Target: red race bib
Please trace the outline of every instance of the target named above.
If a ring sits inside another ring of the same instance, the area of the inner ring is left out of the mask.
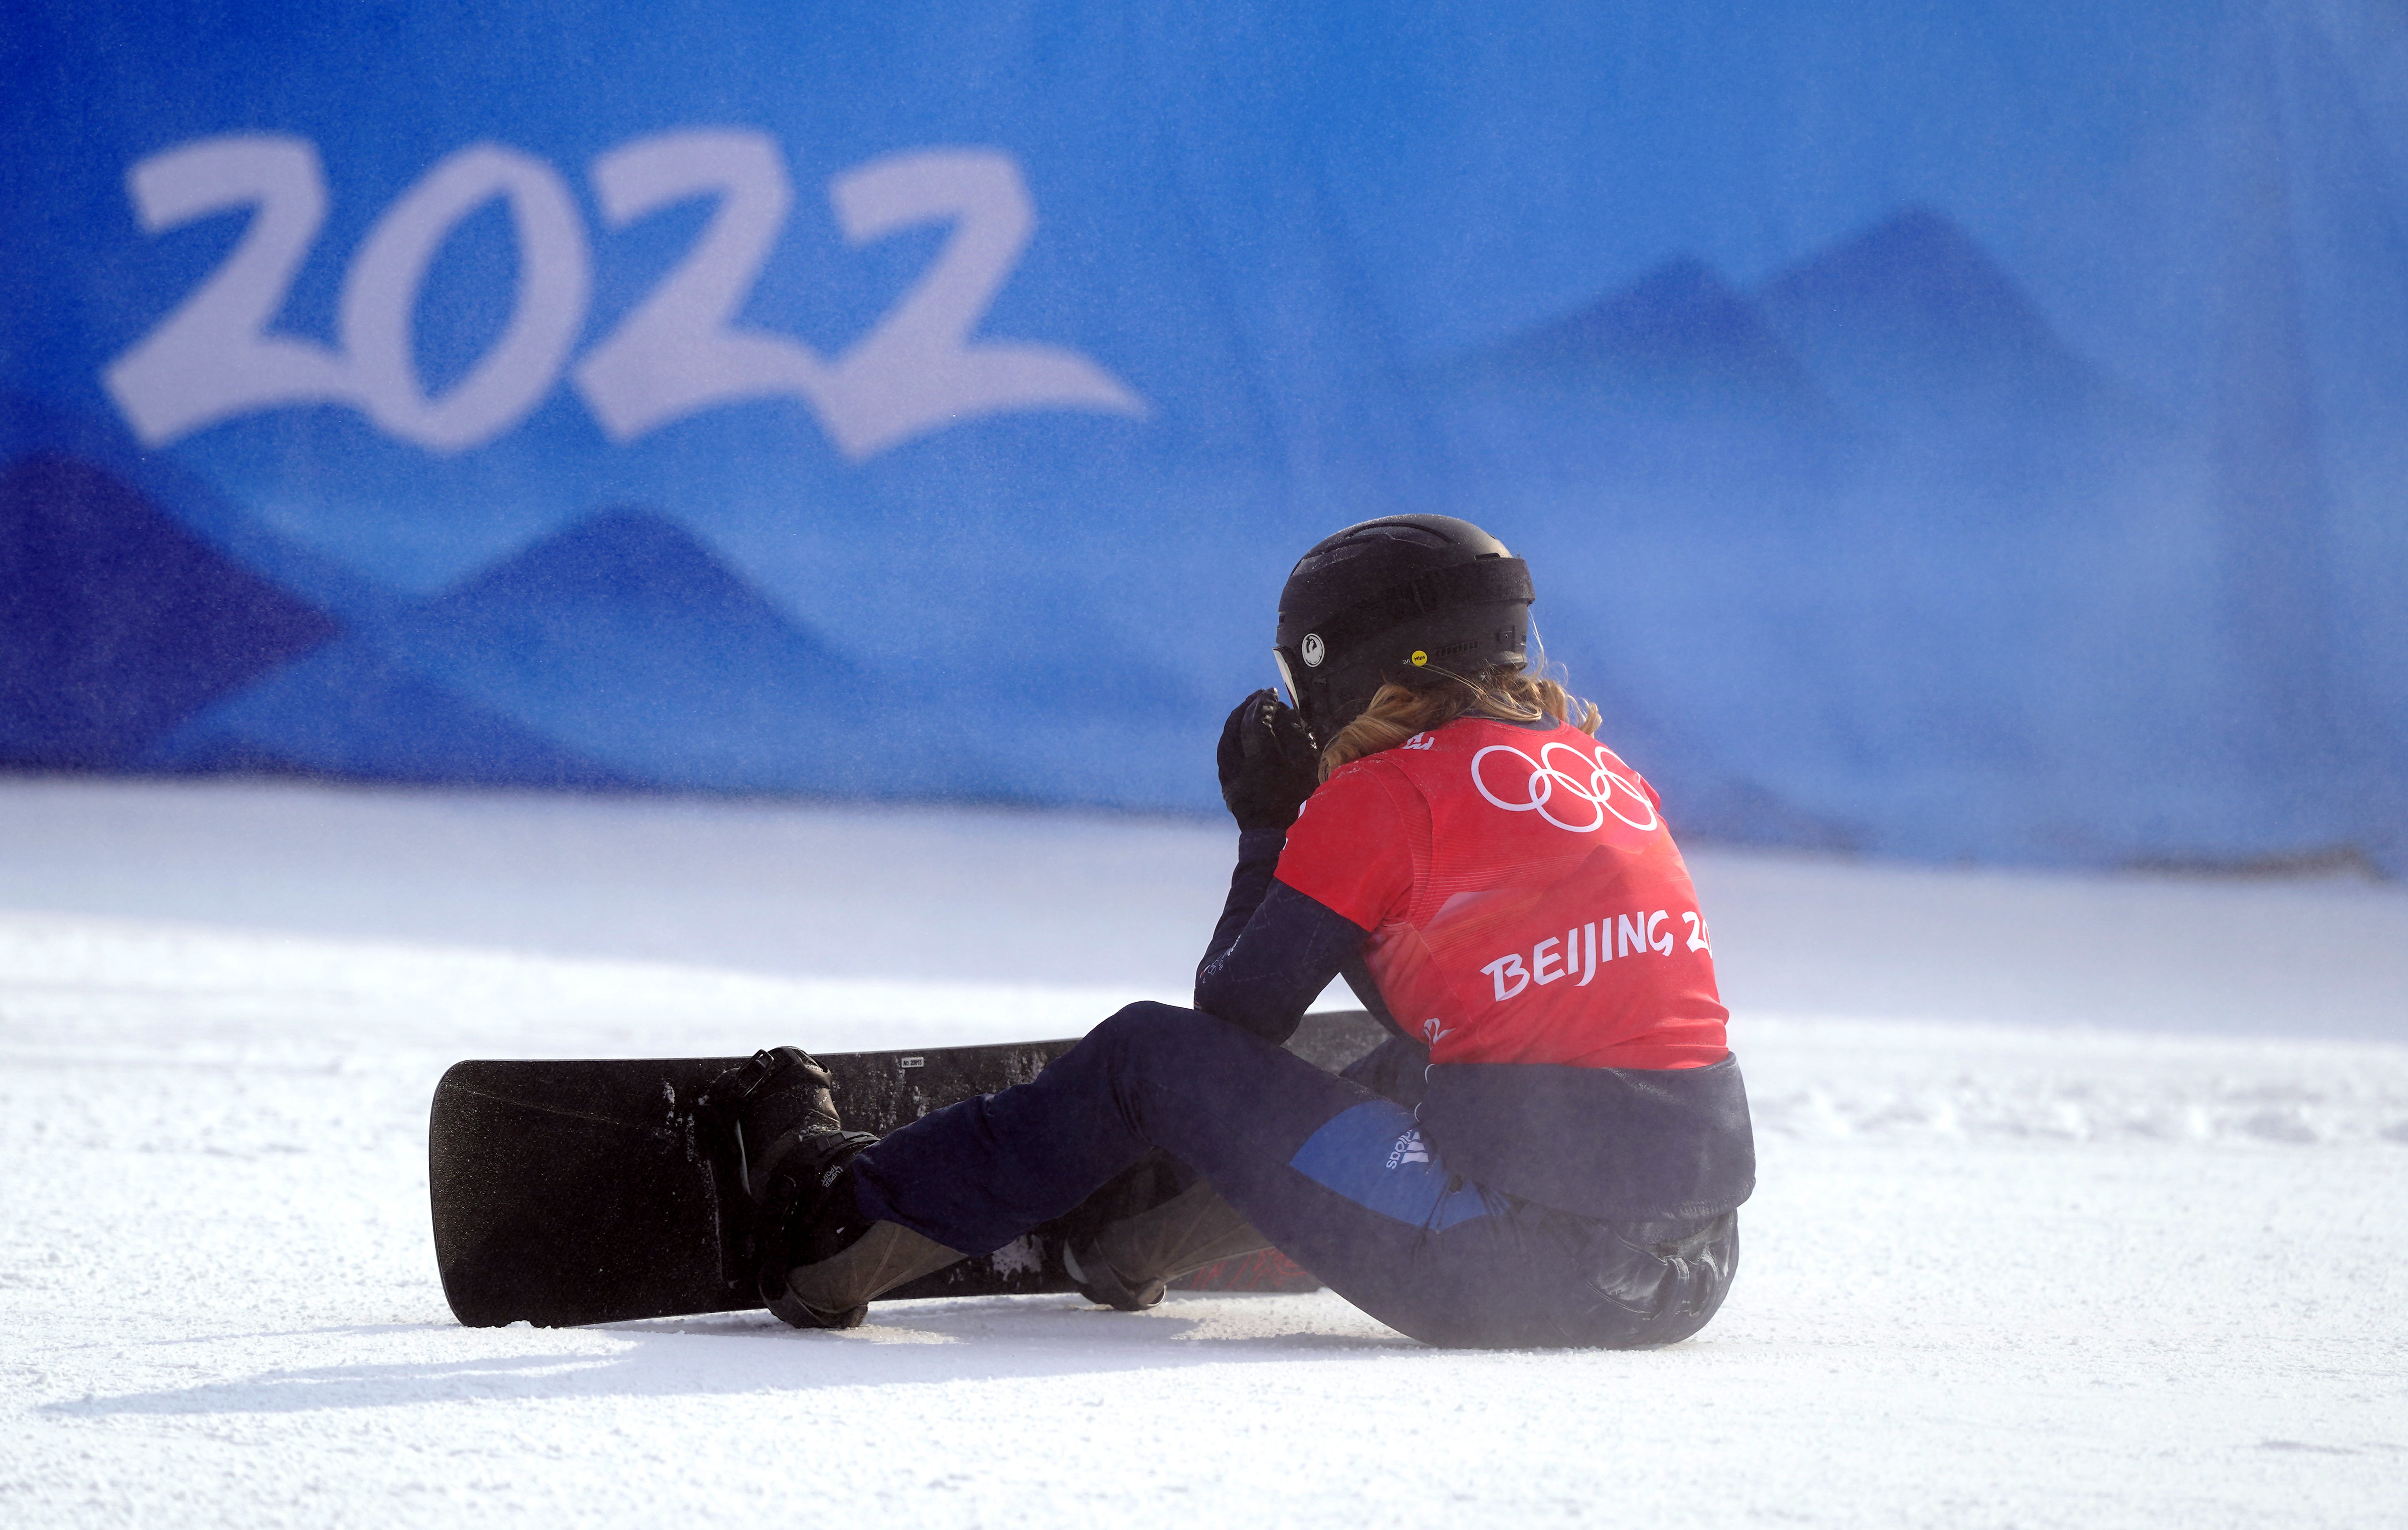
[[[1727,1011],[1719,1001],[1706,924],[1652,787],[1603,745],[1566,724],[1541,730],[1469,716],[1341,767],[1316,792],[1288,835],[1277,878],[1370,932],[1365,960],[1395,1020],[1427,1041],[1436,1063],[1528,1063],[1640,1068],[1699,1067],[1726,1057]]]

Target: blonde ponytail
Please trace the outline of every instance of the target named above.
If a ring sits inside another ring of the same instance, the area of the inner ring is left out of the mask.
[[[1498,668],[1476,679],[1433,669],[1430,685],[1410,686],[1391,681],[1381,686],[1363,713],[1341,728],[1322,753],[1319,771],[1323,779],[1350,761],[1394,747],[1419,733],[1435,729],[1469,712],[1512,722],[1535,722],[1547,715],[1565,720],[1593,737],[1602,720],[1595,704],[1572,697],[1559,681],[1542,675],[1533,676],[1518,668]]]

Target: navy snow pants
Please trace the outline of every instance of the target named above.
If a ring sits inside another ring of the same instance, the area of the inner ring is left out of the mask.
[[[1202,1177],[1263,1235],[1355,1306],[1407,1335],[1432,1344],[1469,1346],[1641,1346],[1674,1342],[1699,1330],[1721,1304],[1737,1260],[1735,1215],[1687,1223],[1605,1222],[1555,1210],[1454,1179],[1424,1140],[1407,1108],[1211,1015],[1154,1003],[1122,1009],[1029,1083],[950,1106],[890,1135],[853,1161],[858,1203],[865,1216],[897,1222],[966,1254],[985,1253],[1068,1209],[1157,1146]]]

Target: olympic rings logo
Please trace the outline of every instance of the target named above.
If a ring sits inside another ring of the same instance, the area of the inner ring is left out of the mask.
[[[1512,812],[1536,811],[1548,822],[1573,834],[1591,833],[1604,826],[1609,815],[1638,831],[1653,831],[1660,823],[1653,804],[1635,782],[1611,768],[1607,751],[1598,746],[1592,760],[1574,746],[1550,740],[1535,761],[1512,745],[1490,745],[1476,751],[1471,763],[1472,782],[1490,804]],[[1510,800],[1492,790],[1484,778],[1483,765],[1488,756],[1499,753],[1512,755],[1528,769],[1526,779],[1515,794],[1524,800]],[[1571,804],[1584,805],[1587,822],[1571,822],[1550,809],[1560,796],[1569,814],[1580,816]],[[1617,795],[1628,799],[1644,818],[1632,817],[1617,804]],[[1558,751],[1570,757],[1570,767],[1553,758]]]

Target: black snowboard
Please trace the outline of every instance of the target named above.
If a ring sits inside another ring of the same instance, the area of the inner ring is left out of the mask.
[[[561,1326],[760,1308],[741,1244],[741,1192],[706,1149],[692,1110],[697,1094],[740,1058],[456,1063],[437,1086],[429,1125],[430,1190],[436,1253],[448,1303],[462,1324]],[[1063,1041],[824,1055],[846,1126],[882,1135],[946,1104],[1026,1081],[1075,1043]],[[1157,1155],[1098,1192],[1085,1206],[987,1256],[963,1262],[890,1293],[882,1300],[1074,1291],[1060,1264],[1064,1237],[1101,1218],[1138,1210],[1169,1189],[1168,1163]],[[1288,1049],[1333,1071],[1366,1052],[1386,1034],[1367,1013],[1308,1015]],[[1276,1286],[1278,1264],[1230,1262],[1232,1288]]]

